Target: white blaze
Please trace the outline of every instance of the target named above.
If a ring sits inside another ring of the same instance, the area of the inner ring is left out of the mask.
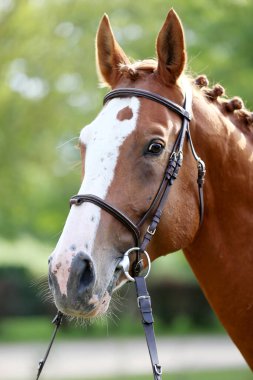
[[[133,132],[136,127],[140,103],[138,99],[134,98],[113,99],[104,107],[95,120],[81,131],[80,138],[81,143],[86,146],[85,163],[85,175],[78,194],[92,194],[104,199],[113,180],[120,149],[126,138]],[[66,286],[69,274],[68,269],[72,259],[71,254],[74,256],[80,249],[91,256],[96,238],[97,230],[99,225],[101,212],[100,208],[90,203],[83,203],[80,207],[72,206],[61,236],[53,254],[52,267],[55,268],[58,264],[57,277],[61,292],[66,295],[67,291]],[[118,112],[128,106],[133,112],[132,118],[121,121],[117,118]]]

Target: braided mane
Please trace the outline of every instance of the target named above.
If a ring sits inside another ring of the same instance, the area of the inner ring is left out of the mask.
[[[243,101],[240,97],[233,97],[231,100],[226,97],[224,88],[219,84],[214,85],[213,87],[209,87],[209,81],[205,75],[200,75],[195,79],[193,79],[193,83],[199,88],[203,96],[210,102],[216,105],[221,112],[226,117],[240,130],[247,135],[253,136],[253,113],[245,108]],[[131,79],[131,80],[135,80],[141,77],[147,73],[153,73],[157,68],[157,61],[153,59],[147,59],[149,60],[138,61],[128,64],[120,64],[119,70],[122,75]]]
[[[225,91],[223,87],[219,84],[214,85],[213,88],[209,87],[209,81],[205,75],[199,75],[194,81],[195,85],[197,86],[208,101],[214,103],[222,113],[224,116],[228,117],[231,122],[246,135],[251,135],[253,138],[253,113],[245,108],[243,101],[240,97],[233,97],[232,99],[228,99],[225,95]]]

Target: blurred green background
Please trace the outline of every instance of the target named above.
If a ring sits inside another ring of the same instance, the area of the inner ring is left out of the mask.
[[[47,258],[56,243],[68,213],[68,199],[79,189],[81,172],[79,152],[76,146],[80,129],[92,120],[100,109],[106,89],[99,89],[95,67],[94,40],[98,24],[104,12],[109,15],[116,37],[129,56],[137,60],[155,56],[155,40],[170,7],[174,7],[183,22],[188,49],[188,71],[194,75],[206,73],[212,85],[219,81],[225,88],[228,96],[240,95],[247,107],[252,109],[253,58],[252,37],[253,2],[249,0],[172,0],[126,1],[114,0],[0,0],[0,177],[1,181],[0,190],[1,207],[0,212],[0,340],[47,339],[51,327],[47,324],[48,316],[54,313],[54,306],[45,301],[45,281],[41,280],[47,271]],[[179,334],[197,332],[223,332],[221,327],[204,299],[181,252],[159,260],[154,266],[150,286],[157,323],[158,334],[171,333]],[[134,322],[136,315],[132,290],[125,288],[119,297],[129,300],[129,304],[122,300],[119,312],[117,302],[109,322],[109,331],[111,335],[141,334],[141,328]],[[62,336],[81,338],[85,335],[102,336],[107,333],[108,323],[94,324],[84,331],[65,324]],[[166,302],[157,295],[162,293],[166,298]]]

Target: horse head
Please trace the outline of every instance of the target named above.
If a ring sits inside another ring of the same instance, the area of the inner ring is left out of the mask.
[[[150,208],[164,176],[165,169],[182,124],[182,118],[176,113],[156,102],[137,96],[120,96],[108,100],[96,118],[80,132],[80,147],[83,169],[83,180],[78,194],[91,195],[91,201],[86,197],[80,205],[74,200],[60,239],[49,261],[49,283],[57,308],[66,314],[88,318],[102,314],[107,311],[113,291],[126,282],[126,278],[118,264],[125,252],[130,248],[136,246],[136,240],[142,240],[153,216]],[[183,74],[186,63],[186,56],[184,34],[181,23],[175,12],[171,9],[158,35],[156,44],[157,60],[148,60],[132,63],[117,42],[114,36],[107,16],[103,17],[99,26],[96,41],[97,67],[101,81],[114,89],[139,89],[157,94],[182,106],[185,98],[185,87],[190,85]],[[196,165],[187,145],[184,149],[184,154],[187,158],[174,185],[157,230],[148,247],[151,260],[159,256],[186,246],[193,240],[199,225],[199,203],[196,185]],[[111,205],[135,225],[139,224],[139,236],[135,236],[129,226],[102,206]],[[97,197],[100,201],[101,205],[94,201]],[[144,267],[148,263],[144,259]]]

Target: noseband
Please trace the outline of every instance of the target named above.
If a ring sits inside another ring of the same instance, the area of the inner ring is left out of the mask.
[[[179,115],[182,119],[181,127],[171,152],[165,172],[162,181],[154,198],[150,206],[140,221],[136,224],[127,216],[115,207],[97,196],[90,194],[80,194],[73,196],[70,200],[70,204],[78,206],[85,202],[89,202],[94,204],[106,211],[117,219],[131,231],[135,242],[137,256],[136,263],[140,261],[140,254],[145,251],[148,244],[154,235],[161,218],[171,187],[177,177],[183,162],[183,148],[186,135],[187,136],[193,156],[197,163],[198,173],[197,181],[199,194],[199,202],[200,224],[202,224],[204,212],[203,186],[205,173],[205,164],[198,156],[195,151],[190,133],[189,125],[191,118],[190,114],[192,105],[192,93],[191,88],[187,86],[184,103],[183,107],[160,95],[144,90],[132,88],[120,88],[112,91],[107,94],[104,99],[104,105],[111,99],[122,97],[136,97],[145,98],[160,104]],[[152,219],[147,229],[141,243],[141,227],[152,214]],[[133,270],[135,276],[140,269],[136,264]]]
[[[109,213],[127,227],[132,234],[135,242],[135,247],[129,249],[124,255],[118,264],[118,269],[122,270],[128,279],[135,282],[138,306],[140,310],[150,356],[154,378],[156,380],[161,380],[162,368],[159,363],[153,326],[153,318],[150,297],[146,288],[145,277],[139,275],[142,268],[141,261],[141,254],[145,254],[148,264],[148,273],[150,269],[150,259],[145,249],[155,233],[161,217],[172,185],[177,177],[183,161],[183,148],[186,135],[194,158],[197,162],[198,174],[197,180],[199,195],[200,226],[203,220],[204,210],[203,188],[205,172],[205,164],[198,156],[194,148],[190,133],[189,125],[191,118],[190,114],[192,102],[192,95],[191,88],[187,87],[185,95],[185,99],[183,107],[157,94],[144,90],[129,88],[125,89],[121,88],[112,91],[107,94],[104,99],[104,105],[113,98],[124,97],[138,97],[145,98],[160,104],[179,115],[182,119],[181,127],[171,152],[164,174],[162,181],[154,198],[150,206],[140,221],[136,224],[127,216],[115,207],[97,196],[90,194],[79,194],[70,198],[70,205],[78,206],[85,202],[92,203]],[[38,380],[48,356],[58,329],[62,321],[63,315],[59,310],[53,321],[56,327],[45,355],[39,364],[36,380]],[[152,216],[151,222],[148,227],[141,243],[141,226]],[[130,261],[129,256],[133,251],[136,255],[136,260],[131,271],[134,277],[129,274]]]

